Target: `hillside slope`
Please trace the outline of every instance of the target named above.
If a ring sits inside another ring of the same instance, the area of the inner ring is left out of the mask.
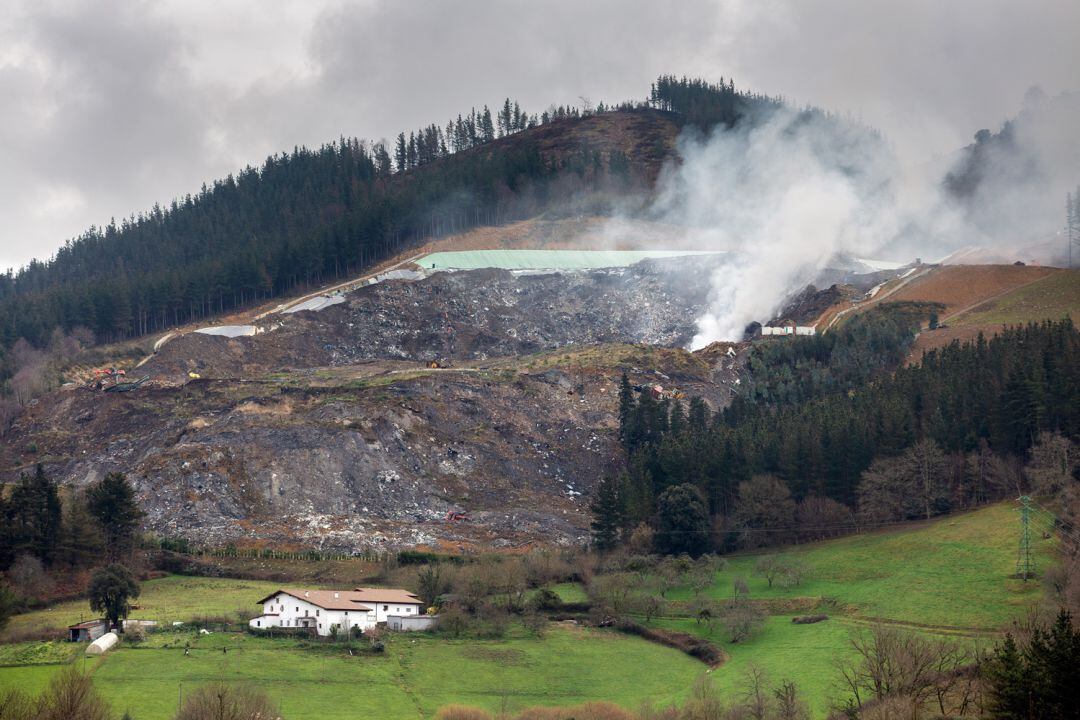
[[[257,323],[260,334],[232,338],[190,333],[172,340],[137,371],[153,380],[133,393],[106,393],[75,386],[41,398],[18,419],[0,453],[4,479],[11,480],[38,461],[66,484],[81,486],[110,471],[124,471],[135,483],[152,529],[164,536],[183,535],[210,546],[232,541],[293,543],[341,548],[448,544],[511,545],[582,540],[587,528],[586,498],[597,479],[621,461],[616,439],[617,383],[623,370],[637,383],[673,384],[722,407],[731,393],[728,355],[706,361],[677,348],[688,341],[709,288],[708,264],[693,260],[649,262],[618,270],[523,275],[494,270],[442,273],[418,281],[390,280],[349,292],[340,303],[322,310],[269,315]],[[471,523],[445,523],[448,510],[469,511]],[[450,369],[428,368],[430,360],[453,364]]]

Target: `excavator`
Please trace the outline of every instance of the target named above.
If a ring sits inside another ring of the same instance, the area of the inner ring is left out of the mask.
[[[110,367],[108,368],[101,368],[93,370],[93,379],[90,385],[96,389],[103,389],[110,385],[114,385],[126,379],[126,371]]]

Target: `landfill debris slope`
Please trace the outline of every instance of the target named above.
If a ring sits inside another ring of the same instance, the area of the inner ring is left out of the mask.
[[[312,312],[268,316],[259,322],[262,331],[252,337],[226,338],[192,333],[168,342],[144,367],[158,377],[178,378],[195,371],[203,377],[240,378],[263,372],[292,368],[346,365],[375,360],[471,360],[523,355],[565,346],[614,342],[676,347],[688,345],[696,330],[695,320],[705,310],[712,271],[719,259],[694,257],[644,261],[630,267],[575,272],[534,274],[492,269],[436,273],[420,281],[388,281],[366,286],[345,295],[344,302]]]
[[[620,460],[617,433],[618,384],[624,371],[639,388],[679,389],[719,407],[727,403],[738,380],[741,345],[696,355],[683,350],[708,294],[711,268],[698,261],[650,261],[618,270],[528,275],[496,270],[438,273],[420,281],[386,281],[344,295],[345,301],[319,310],[266,316],[253,336],[226,337],[192,333],[174,339],[140,369],[153,380],[131,393],[106,393],[76,386],[44,396],[18,418],[0,450],[3,481],[12,481],[39,461],[64,484],[81,488],[112,471],[124,471],[135,485],[150,530],[163,537],[185,537],[203,546],[315,547],[335,551],[429,547],[443,550],[512,548],[582,542],[588,535],[588,500],[595,483]]]

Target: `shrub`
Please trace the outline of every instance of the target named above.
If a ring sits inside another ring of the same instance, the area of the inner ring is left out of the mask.
[[[202,687],[184,699],[182,706],[175,716],[175,720],[281,720],[280,712],[268,697],[260,690],[242,685],[229,685],[219,681]]]
[[[727,632],[731,642],[738,643],[750,639],[761,627],[764,623],[766,615],[762,610],[750,602],[742,601],[733,601],[726,606],[721,615],[721,621]]]
[[[460,608],[456,607],[446,607],[440,614],[440,618],[438,626],[438,631],[451,637],[459,637],[468,632],[472,624],[472,618]]]
[[[791,619],[794,624],[814,624],[826,620],[830,617],[825,614],[815,614],[814,615],[798,616]]]
[[[112,714],[108,705],[97,693],[89,676],[73,668],[69,667],[54,676],[48,687],[39,698],[34,714],[26,716],[39,720],[110,720]]]
[[[527,708],[516,716],[514,720],[636,720],[636,715],[610,702],[589,702],[581,705],[563,708],[537,707]]]
[[[533,611],[526,611],[523,616],[523,624],[528,630],[538,637],[543,637],[546,632],[548,624],[548,618],[541,613]]]
[[[537,592],[530,601],[530,606],[536,610],[549,611],[557,611],[562,608],[563,602],[560,596],[550,588],[544,587]]]

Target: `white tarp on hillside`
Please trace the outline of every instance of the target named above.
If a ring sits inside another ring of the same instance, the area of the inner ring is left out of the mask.
[[[221,326],[214,326],[197,329],[195,332],[208,335],[221,336],[232,338],[244,336],[254,336],[259,331],[254,325],[223,325]]]
[[[336,295],[330,296],[320,295],[306,300],[291,307],[282,312],[290,314],[302,311],[310,311],[317,312],[331,306],[345,302],[345,298],[341,295]]]

